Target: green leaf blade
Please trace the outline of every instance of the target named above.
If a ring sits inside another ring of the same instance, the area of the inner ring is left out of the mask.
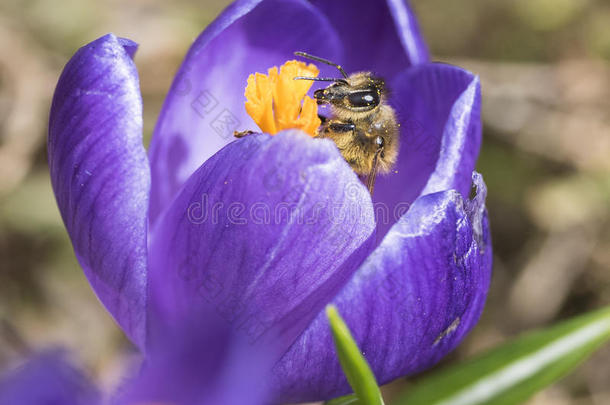
[[[335,306],[328,306],[326,310],[339,360],[346,376],[355,394],[355,398],[356,402],[343,402],[347,404],[374,405],[383,405],[384,403],[378,386],[374,376],[368,364],[362,355],[347,326],[336,310]],[[349,396],[344,398],[348,401],[353,399]]]
[[[600,346],[610,338],[610,307],[562,323],[546,330],[530,333],[491,351],[469,362],[455,366],[422,380],[408,392],[395,401],[393,405],[411,405],[426,404],[459,405],[496,404],[503,405],[518,404],[572,370]]]
[[[325,402],[324,404],[327,405],[360,405],[363,403],[358,400],[358,398],[355,394],[351,394],[351,395],[344,396],[336,398],[333,399]]]

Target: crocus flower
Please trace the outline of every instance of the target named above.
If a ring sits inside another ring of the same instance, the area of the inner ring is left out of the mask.
[[[126,380],[115,396],[112,405],[167,404],[176,405],[192,405],[211,404],[234,405],[262,405],[268,403],[270,392],[266,384],[274,355],[269,346],[253,345],[244,334],[232,330],[231,325],[215,312],[205,313],[205,324],[195,320],[188,322],[188,317],[171,329],[164,329],[155,334],[156,340],[155,345],[150,346],[145,363],[135,377]]]
[[[120,405],[166,404],[177,405],[221,404],[226,405],[261,405],[267,402],[268,392],[261,382],[269,372],[269,348],[253,347],[243,335],[231,332],[230,325],[214,314],[208,314],[206,327],[196,322],[184,323],[175,329],[162,331],[157,336],[161,337],[153,351],[149,351],[144,367],[131,367],[141,371],[125,373],[119,387],[114,393],[101,391],[83,371],[71,364],[70,357],[65,350],[58,349],[46,350],[32,355],[19,367],[0,376],[0,405],[99,405],[103,404]]]
[[[137,45],[109,34],[81,48],[68,63],[58,83],[51,111],[49,134],[49,161],[54,191],[78,259],[96,293],[134,343],[144,351],[157,339],[151,331],[169,329],[191,314],[203,324],[210,307],[257,345],[273,343],[276,350],[271,385],[273,402],[327,399],[350,391],[336,358],[323,309],[328,302],[338,306],[380,383],[427,369],[452,350],[475,324],[483,308],[491,273],[491,252],[483,179],[473,172],[481,141],[479,78],[454,66],[431,63],[411,9],[402,1],[242,0],[231,4],[196,40],[179,70],[162,109],[147,156],[142,145],[142,109],[136,68],[132,60]],[[330,140],[313,139],[295,128],[275,135],[256,134],[234,141],[233,132],[258,128],[244,107],[244,90],[250,74],[284,64],[298,49],[339,62],[349,72],[372,70],[385,79],[393,93],[388,101],[396,110],[401,126],[401,147],[394,172],[378,178],[373,199]],[[164,326],[150,329],[151,318]]]

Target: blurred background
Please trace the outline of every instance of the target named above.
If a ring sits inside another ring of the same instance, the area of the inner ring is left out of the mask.
[[[457,64],[480,75],[483,92],[484,143],[477,169],[484,174],[489,189],[488,200],[495,250],[493,282],[482,321],[455,353],[442,363],[453,362],[476,354],[524,331],[610,304],[610,2],[606,0],[412,0],[434,59]],[[61,343],[74,351],[77,361],[104,387],[113,387],[132,349],[91,291],[75,259],[52,195],[46,162],[45,140],[50,98],[62,67],[78,47],[110,31],[141,43],[136,57],[144,100],[145,135],[147,142],[174,74],[194,37],[229,3],[223,0],[142,0],[126,2],[115,0],[88,2],[80,0],[0,0],[0,330],[0,369],[29,349]],[[533,398],[529,404],[610,404],[610,347],[604,348],[572,375]],[[399,381],[385,388],[388,396],[409,382]]]

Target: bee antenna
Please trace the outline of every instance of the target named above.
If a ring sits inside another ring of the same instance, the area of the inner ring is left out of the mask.
[[[332,66],[338,69],[344,78],[348,78],[348,75],[340,65],[323,58],[318,57],[304,52],[298,51],[293,53],[296,54],[294,55],[322,63]]]
[[[314,77],[302,76],[298,76],[293,78],[293,80],[308,80],[312,81],[329,82],[338,82],[343,83],[347,85],[348,83],[345,79],[341,78],[328,78]]]

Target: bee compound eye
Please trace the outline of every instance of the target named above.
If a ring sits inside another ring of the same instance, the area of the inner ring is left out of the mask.
[[[385,141],[384,140],[381,136],[377,136],[375,141],[376,145],[380,148],[384,146],[385,145]]]
[[[348,96],[348,100],[350,104],[354,107],[362,107],[375,106],[379,104],[379,94],[375,91],[365,90],[367,91],[357,91],[351,92]]]

